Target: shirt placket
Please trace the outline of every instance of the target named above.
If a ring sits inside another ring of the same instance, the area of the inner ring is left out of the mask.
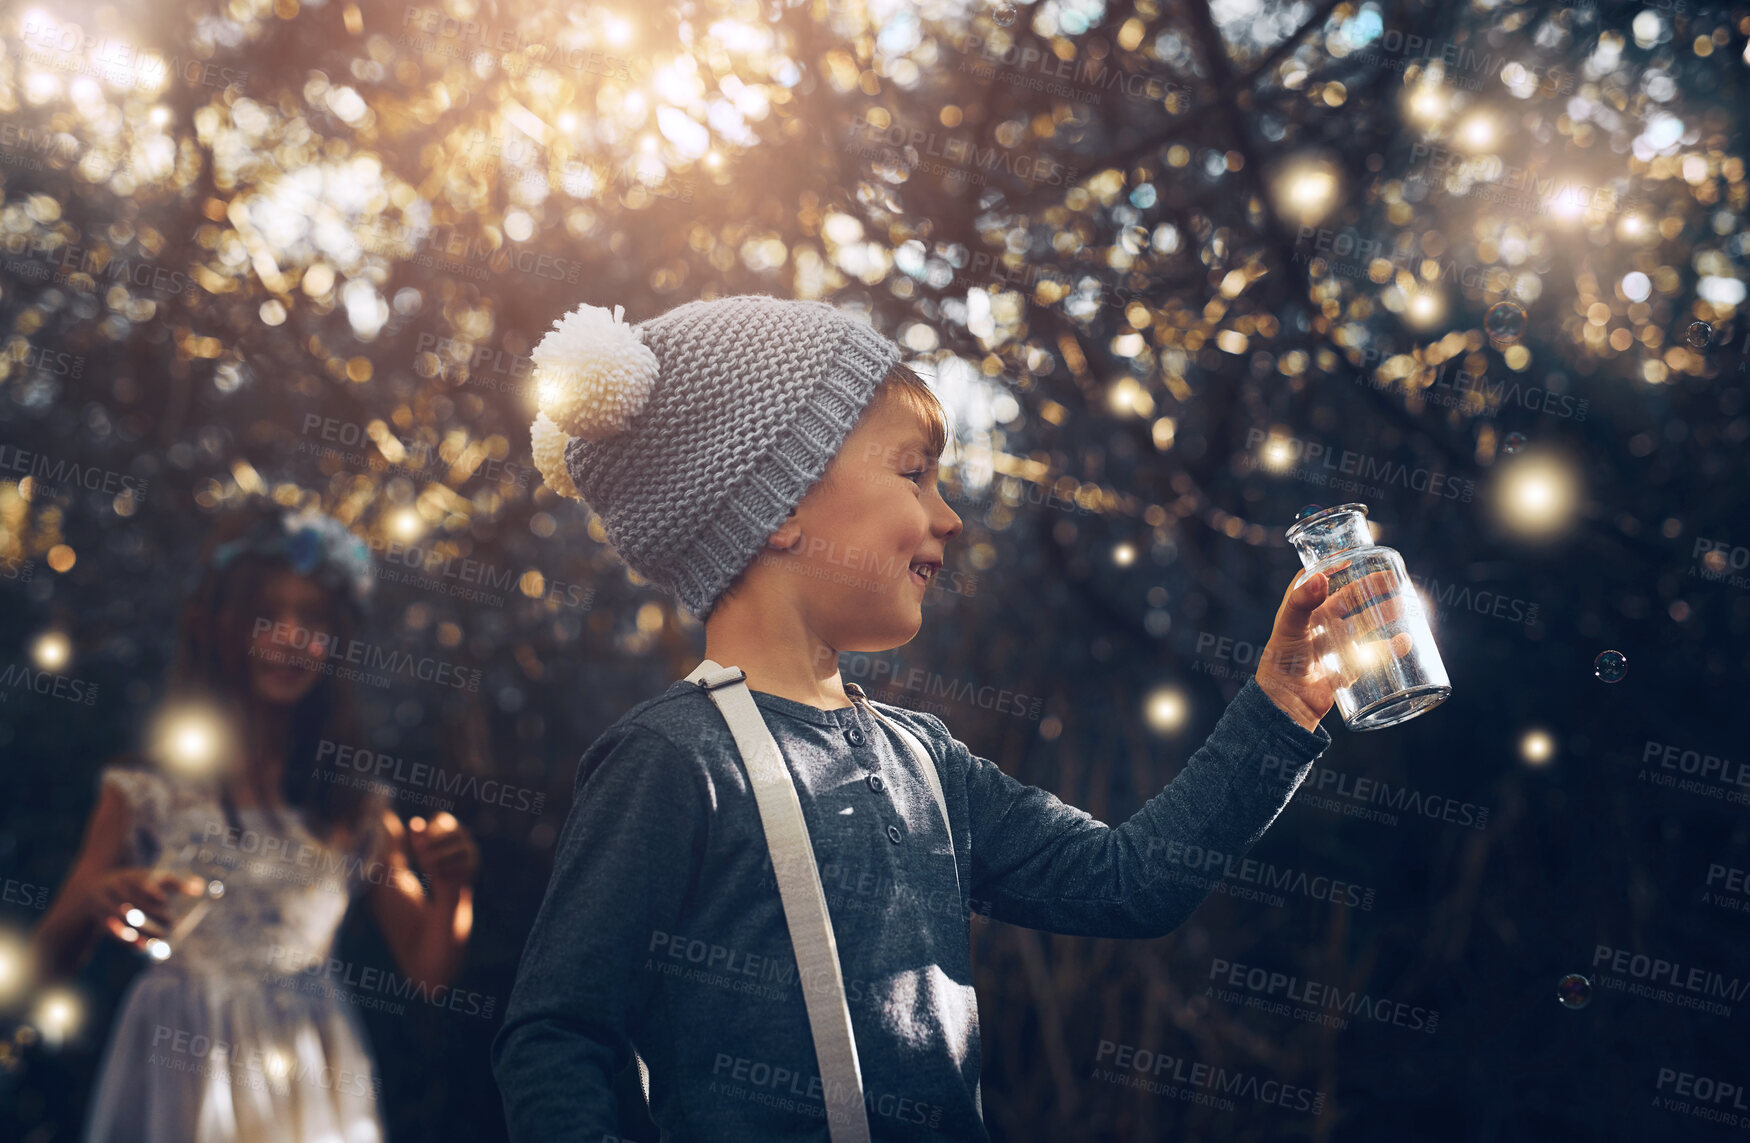
[[[843,729],[843,735],[851,750],[851,755],[884,820],[884,833],[889,843],[895,846],[902,846],[906,839],[905,823],[896,803],[887,791],[887,781],[882,774],[880,752],[874,740],[876,731],[869,716],[860,706],[853,706],[853,724]]]

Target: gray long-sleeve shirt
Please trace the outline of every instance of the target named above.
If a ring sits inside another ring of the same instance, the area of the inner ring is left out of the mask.
[[[1056,933],[1129,938],[1161,937],[1183,923],[1217,881],[1210,854],[1228,864],[1256,843],[1332,738],[1299,726],[1249,678],[1182,772],[1116,829],[971,753],[936,717],[881,703],[873,705],[920,736],[937,766],[952,825],[952,846],[931,793],[908,748],[857,706],[827,711],[765,692],[752,693],[794,779],[835,932],[874,1141],[989,1140],[981,1117],[979,1025],[968,945],[971,913]],[[707,693],[683,680],[622,715],[582,756],[549,884],[526,944],[491,1059],[515,1143],[612,1143],[619,1136],[611,1078],[635,1046],[649,1067],[652,1114],[665,1140],[827,1141],[822,1084],[786,923],[752,788],[727,723]]]

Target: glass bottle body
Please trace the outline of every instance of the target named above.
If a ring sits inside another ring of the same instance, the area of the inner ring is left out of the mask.
[[[1374,730],[1406,721],[1433,708],[1450,696],[1451,686],[1436,646],[1425,609],[1400,555],[1395,550],[1373,543],[1364,504],[1349,503],[1322,510],[1297,522],[1287,532],[1306,569],[1299,579],[1318,571],[1327,575],[1327,598],[1314,612],[1312,632],[1315,660],[1332,679],[1335,703],[1346,727],[1353,731]]]
[[[155,872],[170,872],[185,878],[194,877],[205,882],[204,893],[186,894],[172,890],[167,892],[165,910],[169,917],[170,928],[161,933],[149,932],[142,948],[151,959],[161,961],[169,959],[177,946],[201,921],[216,902],[223,897],[225,887],[222,879],[226,870],[212,859],[211,852],[192,833],[187,843],[179,849],[162,852],[153,867]]]

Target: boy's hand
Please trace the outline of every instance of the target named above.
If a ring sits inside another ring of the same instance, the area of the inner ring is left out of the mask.
[[[1388,595],[1393,586],[1389,573],[1379,572],[1350,581],[1333,597],[1327,598],[1328,582],[1323,572],[1308,576],[1303,571],[1290,583],[1276,617],[1272,634],[1260,656],[1256,678],[1260,688],[1301,726],[1312,732],[1334,703],[1336,690],[1359,678],[1358,664],[1342,661],[1331,652],[1347,640],[1364,652],[1401,655],[1413,647],[1412,637],[1401,632],[1387,641],[1366,639],[1369,631],[1400,618],[1406,610],[1404,602]]]
[[[1323,572],[1290,583],[1277,613],[1271,635],[1260,657],[1255,680],[1274,703],[1304,728],[1312,732],[1334,703],[1334,690],[1316,656],[1311,630],[1316,625],[1315,614],[1326,601],[1328,582]]]

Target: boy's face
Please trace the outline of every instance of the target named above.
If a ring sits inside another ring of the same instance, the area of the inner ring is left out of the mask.
[[[798,606],[807,625],[838,652],[884,651],[908,642],[921,628],[923,596],[931,583],[909,569],[914,562],[932,563],[931,579],[940,572],[948,541],[961,532],[962,521],[939,494],[937,457],[928,454],[927,434],[918,417],[902,401],[883,397],[867,409],[825,472],[773,538],[781,545],[796,544],[792,552],[765,547],[756,559],[760,577]]]

